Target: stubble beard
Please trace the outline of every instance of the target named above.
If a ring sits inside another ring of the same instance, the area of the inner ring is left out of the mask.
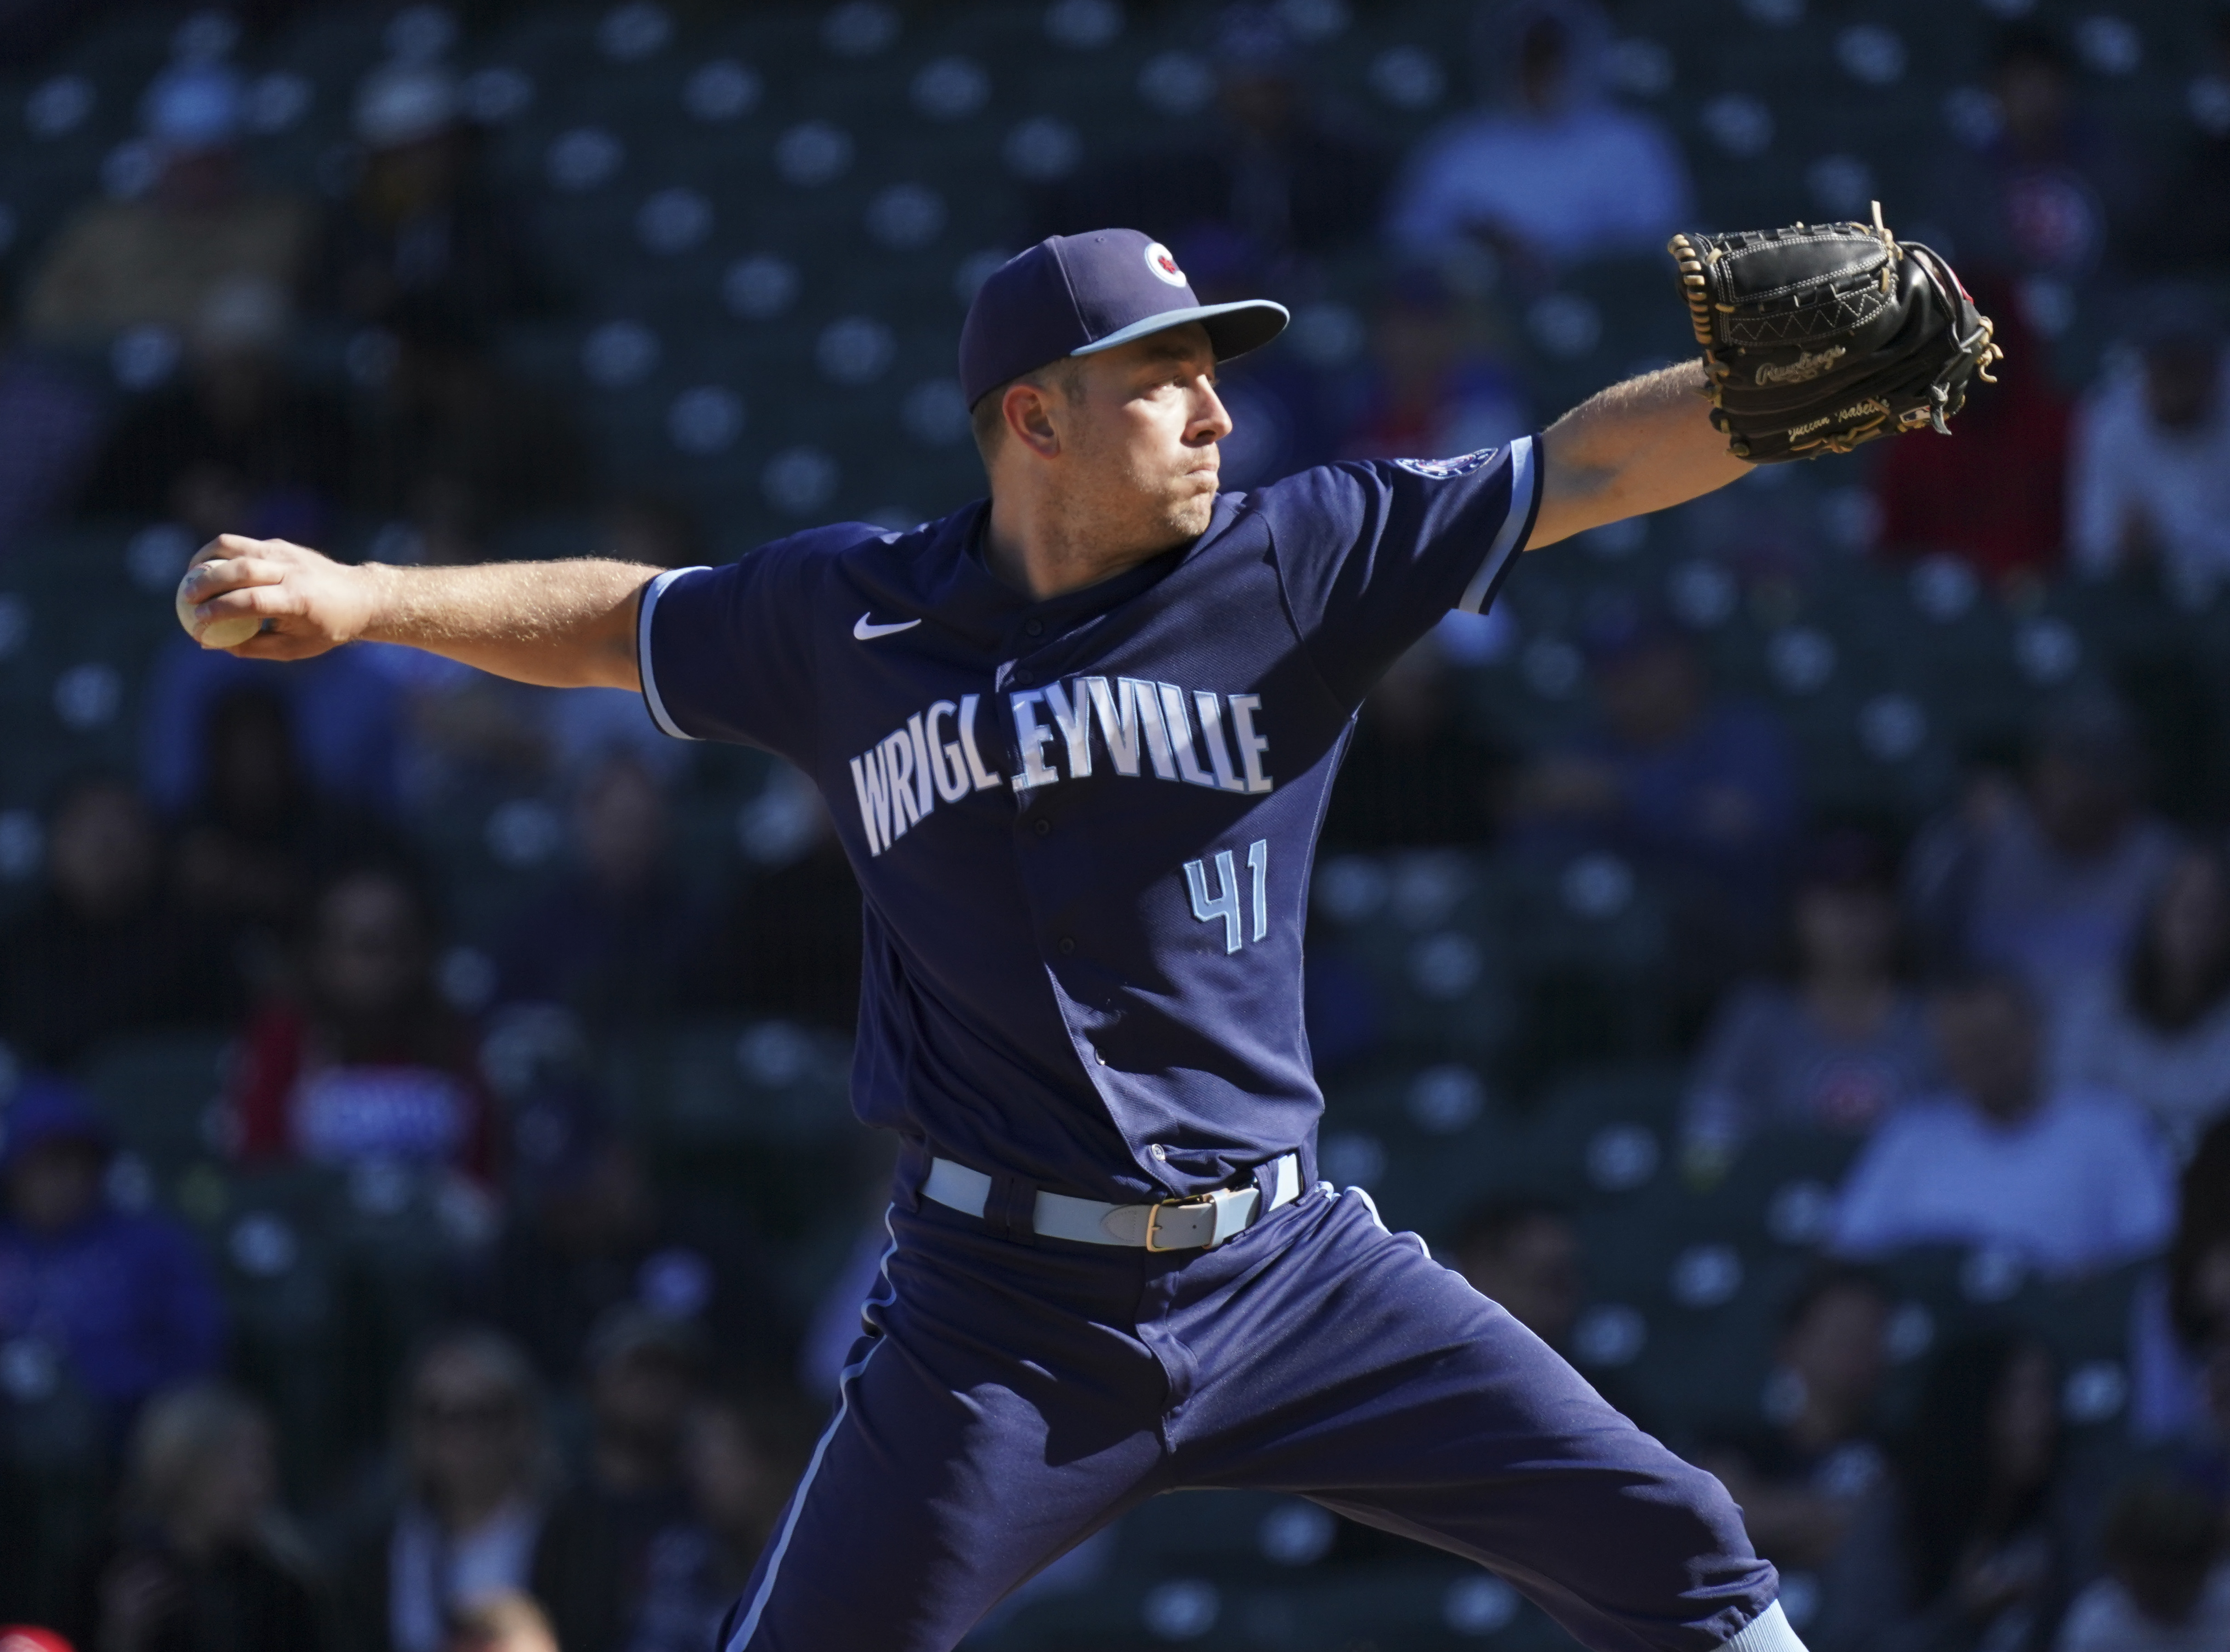
[[[1206,531],[1211,519],[1215,497],[1214,491],[1193,495],[1175,502],[1166,514],[1165,523],[1172,541],[1188,541],[1197,537]]]
[[[1205,532],[1210,522],[1220,485],[1220,477],[1214,472],[1208,472],[1208,487],[1198,490],[1199,471],[1189,469],[1176,479],[1164,516],[1164,524],[1174,541],[1189,541]]]
[[[1125,537],[1134,550],[1153,555],[1196,538],[1205,532],[1212,517],[1217,490],[1200,488],[1196,471],[1163,479],[1158,486],[1141,477],[1126,488],[1127,500],[1103,497],[1099,511],[1086,505],[1077,525],[1088,533],[1095,528],[1102,533],[1113,522],[1126,520],[1132,525]]]

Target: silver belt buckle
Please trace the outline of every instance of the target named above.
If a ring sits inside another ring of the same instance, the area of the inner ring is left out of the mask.
[[[1159,1243],[1159,1225],[1163,1212],[1172,1209],[1214,1208],[1218,1194],[1209,1193],[1159,1201],[1149,1205],[1144,1246],[1149,1252],[1164,1252],[1208,1247],[1204,1242],[1165,1244]],[[1212,1223],[1209,1231],[1211,1242],[1214,1230]]]

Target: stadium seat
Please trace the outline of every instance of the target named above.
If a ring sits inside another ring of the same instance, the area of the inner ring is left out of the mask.
[[[738,1141],[811,1147],[851,1129],[847,1053],[835,1040],[781,1021],[741,1022],[706,1022],[675,1032],[664,1045],[668,1070],[659,1089],[665,1111],[660,1119],[644,1121],[668,1139],[713,1147]]]
[[[135,1035],[106,1042],[91,1057],[83,1074],[88,1090],[123,1147],[149,1166],[162,1186],[190,1161],[223,1152],[223,1131],[219,1114],[233,1043],[226,1032],[194,1032]]]

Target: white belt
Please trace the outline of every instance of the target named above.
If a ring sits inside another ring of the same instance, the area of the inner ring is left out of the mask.
[[[1079,1242],[1169,1251],[1215,1247],[1252,1225],[1261,1195],[1258,1186],[1147,1204],[1119,1205],[1040,1191],[1035,1194],[1032,1228],[1039,1235]],[[936,1158],[921,1191],[931,1200],[975,1217],[983,1216],[994,1184],[992,1177],[946,1159]],[[1299,1155],[1289,1153],[1274,1161],[1274,1188],[1267,1209],[1275,1210],[1297,1199],[1301,1190]]]

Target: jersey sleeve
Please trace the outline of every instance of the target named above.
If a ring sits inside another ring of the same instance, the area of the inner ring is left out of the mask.
[[[663,732],[676,738],[749,744],[802,762],[811,751],[814,710],[810,669],[815,558],[790,542],[777,542],[723,567],[674,569],[657,575],[644,590],[638,616],[638,652],[643,697],[650,717]]]
[[[1318,672],[1337,693],[1357,703],[1389,665],[1451,610],[1484,613],[1527,540],[1538,507],[1541,479],[1536,439],[1528,435],[1505,446],[1451,459],[1344,462],[1308,470],[1264,490],[1256,499],[1271,525],[1273,551],[1294,622]]]

